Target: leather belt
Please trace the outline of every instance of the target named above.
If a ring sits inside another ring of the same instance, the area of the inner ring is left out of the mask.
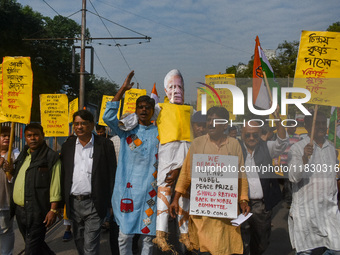
[[[83,201],[91,198],[91,197],[90,193],[89,195],[72,195],[70,196],[79,201]]]

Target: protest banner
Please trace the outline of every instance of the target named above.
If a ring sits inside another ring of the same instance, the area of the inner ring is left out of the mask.
[[[237,218],[238,202],[238,156],[199,154],[193,155],[191,174],[190,210],[191,215],[207,216],[211,217],[228,218],[234,219]]]
[[[218,97],[221,99],[222,105],[224,107],[228,110],[230,115],[230,119],[236,120],[235,119],[235,115],[232,114],[233,99],[232,94],[229,90],[230,89],[215,89],[218,95],[217,97],[217,95],[213,93],[212,94],[209,88],[206,88],[202,87],[197,90],[197,111],[201,111],[201,105],[202,107],[201,99],[201,95],[204,94],[208,94],[207,99],[207,109],[211,108],[211,107],[217,105],[215,106],[221,105],[218,103],[219,101]],[[235,75],[233,74],[215,74],[213,75],[205,75],[205,83],[213,88],[214,88],[216,84],[227,84],[234,85],[236,84]]]
[[[25,124],[30,123],[32,100],[33,76],[30,59],[29,57],[4,57],[2,67],[3,74],[2,93],[2,112],[7,121],[16,122]]]
[[[68,136],[68,100],[67,95],[63,94],[40,94],[40,106],[41,120],[41,124],[44,130],[45,137],[59,137]]]
[[[114,97],[115,96],[111,96],[103,95],[102,100],[100,112],[98,123],[98,124],[103,126],[107,126],[107,125],[103,120],[103,115],[105,111],[107,102],[111,101]]]
[[[70,102],[69,105],[69,110],[68,123],[72,123],[73,121],[73,115],[77,110],[78,112],[78,98],[76,98]]]
[[[146,93],[148,92],[144,89],[135,89],[133,88],[127,91],[126,91],[124,100],[123,109],[122,115],[126,113],[135,113],[136,107],[136,101],[140,96],[148,94]]]
[[[340,33],[335,32],[313,31],[302,31],[299,50],[296,67],[294,83],[293,86],[308,89],[311,93],[311,98],[308,103],[314,104],[340,107],[340,101],[338,98],[338,89],[340,66]],[[295,98],[305,97],[293,92],[292,97]]]

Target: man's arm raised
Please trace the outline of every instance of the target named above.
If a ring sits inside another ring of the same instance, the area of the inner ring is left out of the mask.
[[[127,90],[130,90],[134,84],[134,82],[131,83],[131,80],[134,75],[134,71],[131,71],[126,78],[122,86],[112,100],[113,101],[120,101]]]

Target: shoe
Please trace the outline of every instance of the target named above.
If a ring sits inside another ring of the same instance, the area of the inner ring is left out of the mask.
[[[64,235],[62,239],[64,242],[70,241],[72,238],[72,232],[70,231],[65,231]]]

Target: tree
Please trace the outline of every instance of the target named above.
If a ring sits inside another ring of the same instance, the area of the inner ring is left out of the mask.
[[[340,32],[340,21],[336,22],[331,25],[327,28],[327,31],[334,32]]]
[[[14,0],[0,0],[0,32],[2,36],[0,43],[0,57],[9,56],[29,56],[31,60],[33,75],[33,88],[32,121],[39,121],[40,117],[39,110],[39,95],[45,93],[56,93],[64,84],[68,84],[73,87],[80,83],[77,75],[71,74],[72,50],[73,41],[55,41],[51,40],[47,41],[27,41],[23,39],[35,38],[78,37],[81,31],[81,27],[73,20],[60,16],[56,16],[52,19],[32,10],[28,5],[24,7]]]
[[[90,78],[86,83],[87,92],[86,95],[86,101],[93,104],[100,106],[101,104],[103,94],[104,95],[115,95],[117,92],[119,87],[116,83],[112,82],[107,79],[102,77],[90,76]]]
[[[290,42],[284,41],[284,42],[278,45],[276,58],[271,59],[270,62],[274,71],[275,77],[280,78],[294,77],[297,58],[298,52],[299,42],[297,41]]]

